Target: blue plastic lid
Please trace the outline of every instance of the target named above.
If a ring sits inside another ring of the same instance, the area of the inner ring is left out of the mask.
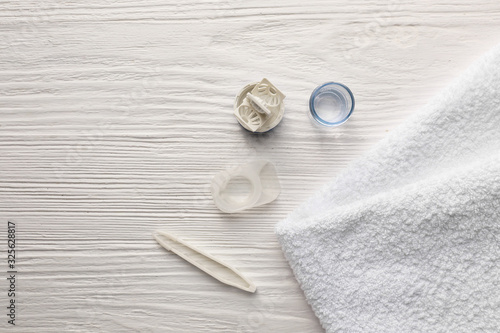
[[[346,86],[340,83],[332,82],[327,82],[317,87],[312,93],[309,102],[310,113],[315,121],[323,126],[332,127],[340,125],[347,121],[354,109],[355,105],[354,97],[350,89]]]

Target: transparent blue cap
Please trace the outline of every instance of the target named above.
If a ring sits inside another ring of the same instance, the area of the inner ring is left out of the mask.
[[[311,116],[318,124],[329,127],[338,126],[346,122],[353,112],[355,105],[354,97],[350,89],[346,86],[340,83],[332,82],[327,82],[317,87],[312,93],[309,101],[309,105]]]

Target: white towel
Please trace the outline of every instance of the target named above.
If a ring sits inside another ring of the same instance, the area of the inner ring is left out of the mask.
[[[285,255],[310,304],[327,332],[367,333],[410,332],[500,332],[500,47],[496,47],[473,65],[456,81],[419,112],[387,137],[278,225],[276,230]]]

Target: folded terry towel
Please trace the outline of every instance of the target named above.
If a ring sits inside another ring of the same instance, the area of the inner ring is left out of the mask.
[[[500,47],[496,47],[466,71],[461,77],[403,125],[398,128],[323,189],[277,225],[276,230],[285,255],[310,304],[327,332],[375,332],[379,333],[398,332],[500,332]]]

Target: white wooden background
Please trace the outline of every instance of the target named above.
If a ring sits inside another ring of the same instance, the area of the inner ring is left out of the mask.
[[[24,332],[321,332],[322,328],[306,301],[282,255],[272,228],[292,209],[421,106],[479,56],[500,41],[500,4],[499,0],[461,1],[290,0],[285,2],[255,1],[186,1],[156,0],[136,1],[114,0],[92,1],[5,0],[0,2],[0,182],[1,258],[6,257],[6,220],[16,221],[18,238],[17,327],[7,326],[7,281],[0,283],[0,330]],[[273,160],[281,176],[282,194],[274,203],[235,216],[220,213],[211,202],[209,184],[215,172],[257,157]],[[232,115],[233,98],[242,86],[266,76],[287,95],[285,120],[271,133],[256,137],[241,129]],[[157,245],[150,234],[157,228],[168,229],[236,266],[256,283],[259,291],[253,295],[221,284]],[[350,121],[338,129],[320,131],[312,125],[307,115],[307,100],[315,85],[332,80],[348,84],[356,98],[356,109]],[[6,272],[6,258],[0,266]]]

